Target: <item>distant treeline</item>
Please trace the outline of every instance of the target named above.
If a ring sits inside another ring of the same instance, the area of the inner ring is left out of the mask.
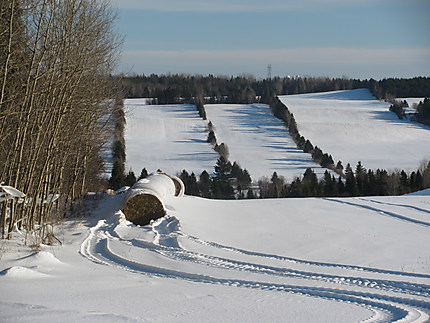
[[[378,99],[384,99],[389,100],[395,98],[402,98],[413,97],[422,98],[430,96],[430,77],[416,77],[414,78],[406,79],[392,78],[384,79],[380,81],[376,81],[370,80],[369,83],[370,86],[367,86]]]
[[[421,164],[421,168],[408,174],[404,171],[389,172],[383,169],[371,170],[366,170],[360,161],[356,166],[354,171],[348,163],[345,169],[345,178],[335,176],[328,171],[325,172],[323,177],[319,178],[312,169],[308,168],[302,176],[294,178],[291,182],[287,182],[285,178],[274,172],[270,178],[266,177],[252,183],[251,177],[246,169],[242,169],[238,163],[231,163],[221,156],[214,167],[214,172],[211,176],[207,171],[203,171],[198,177],[194,174],[183,170],[179,176],[185,184],[185,193],[189,195],[215,199],[239,199],[317,197],[341,197],[401,195],[421,190],[430,187],[430,162]],[[144,168],[140,178],[144,177],[148,174]]]
[[[373,79],[365,80],[342,78],[314,77],[275,77],[268,79],[258,79],[249,75],[233,77],[208,75],[209,76],[180,74],[158,75],[152,74],[150,75],[138,75],[121,77],[126,98],[155,98],[154,103],[162,104],[183,103],[194,103],[196,99],[203,100],[207,103],[242,103],[246,104],[258,101],[266,103],[266,98],[272,93],[279,95],[297,94],[341,90],[348,90],[360,88],[367,88],[379,99],[387,99],[399,97],[430,97],[430,77],[418,77],[407,79],[390,78],[377,81]]]
[[[345,197],[368,196],[378,196],[401,195],[421,190],[430,187],[430,163],[422,165],[419,170],[408,174],[404,171],[389,172],[381,169],[373,170],[366,170],[359,161],[354,171],[348,163],[345,169],[345,180],[340,176],[337,178],[326,171],[320,180],[317,176],[311,169],[307,169],[302,177],[294,179],[291,183],[286,182],[283,178],[274,173],[269,181],[259,181],[260,197],[265,198],[290,197]]]

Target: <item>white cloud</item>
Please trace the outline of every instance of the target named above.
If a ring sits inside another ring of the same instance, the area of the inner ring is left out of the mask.
[[[173,0],[112,0],[112,3],[119,8],[129,8],[160,11],[185,11],[216,12],[232,12],[255,11],[283,11],[312,8],[334,4],[360,3],[367,2],[384,1],[388,2],[394,0],[299,0],[266,0],[264,1],[258,0]]]
[[[154,73],[160,74],[167,73],[213,74],[238,75],[244,73],[250,73],[260,77],[265,77],[269,62],[273,68],[272,75],[295,75],[328,76],[332,77],[345,75],[350,77],[361,78],[408,77],[428,74],[430,70],[430,48],[396,49],[328,48],[296,48],[292,49],[226,50],[211,51],[207,50],[163,51],[127,51],[123,53],[122,72],[132,72],[149,74]]]

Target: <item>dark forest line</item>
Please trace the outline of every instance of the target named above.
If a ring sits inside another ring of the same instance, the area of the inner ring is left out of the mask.
[[[213,199],[244,199],[267,198],[332,197],[384,196],[393,196],[406,194],[422,190],[430,187],[430,162],[424,163],[415,171],[408,174],[404,171],[397,171],[389,172],[383,169],[367,170],[359,161],[354,170],[349,163],[345,169],[345,179],[340,176],[336,177],[327,170],[320,179],[311,168],[307,169],[302,176],[296,177],[290,182],[275,172],[269,177],[261,178],[257,181],[253,181],[247,170],[242,168],[237,162],[232,163],[221,156],[217,161],[212,176],[207,170],[198,175],[193,172],[189,173],[186,169],[177,176],[185,183],[185,194]],[[148,173],[145,167],[138,179],[146,177]]]
[[[278,95],[296,94],[342,90],[348,90],[360,88],[367,88],[379,99],[383,100],[401,97],[430,97],[430,77],[416,77],[407,79],[401,78],[389,78],[380,80],[368,79],[363,80],[343,78],[313,77],[273,77],[269,79],[258,79],[250,75],[233,77],[207,75],[209,76],[177,74],[161,75],[152,74],[150,75],[118,76],[121,80],[126,98],[157,98],[159,104],[188,103],[193,103],[196,98],[204,98],[207,103],[254,103],[257,97],[263,100],[270,91]]]
[[[199,105],[207,103],[220,103],[241,104],[260,103],[273,104],[273,96],[342,90],[349,90],[361,88],[368,88],[377,99],[392,103],[392,109],[401,119],[403,111],[395,99],[410,97],[426,98],[430,97],[430,77],[398,78],[388,78],[377,81],[373,79],[365,80],[341,78],[315,77],[275,77],[268,79],[258,79],[250,75],[233,77],[207,75],[209,76],[179,74],[159,75],[151,74],[152,75],[117,76],[120,80],[123,87],[124,97],[129,98],[150,98],[150,104],[172,104],[187,103]],[[430,105],[428,100],[422,102],[417,108],[416,121],[430,125]]]

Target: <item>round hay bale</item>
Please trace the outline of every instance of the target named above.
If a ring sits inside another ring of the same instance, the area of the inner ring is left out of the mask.
[[[146,193],[141,193],[135,195],[128,200],[125,204],[123,211],[125,215],[127,220],[137,225],[145,225],[150,224],[151,220],[155,220],[162,217],[166,214],[163,204],[158,197],[152,194]]]
[[[164,207],[163,200],[170,197],[183,196],[185,188],[183,182],[177,177],[161,173],[155,173],[137,182],[128,190],[124,200],[124,204],[123,211],[126,219],[137,225],[145,225],[149,224],[151,220],[155,220],[162,217],[166,214]]]

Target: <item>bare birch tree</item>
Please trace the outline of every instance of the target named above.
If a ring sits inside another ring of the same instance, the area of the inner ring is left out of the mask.
[[[9,216],[4,215],[1,222],[3,235],[12,232],[15,226],[24,226],[29,230],[41,227],[41,235],[45,236],[45,224],[51,222],[54,216],[64,211],[66,206],[83,196],[97,179],[103,165],[100,154],[107,141],[106,131],[117,89],[112,83],[111,74],[117,60],[121,41],[113,31],[113,24],[116,18],[107,1],[89,0],[35,0],[26,2],[18,0],[8,0],[1,6],[0,49],[4,54],[0,59],[1,68],[0,105],[0,147],[1,151],[0,172],[0,181],[4,181],[26,193],[28,198],[23,203],[9,202]],[[62,197],[52,204],[53,196]]]

